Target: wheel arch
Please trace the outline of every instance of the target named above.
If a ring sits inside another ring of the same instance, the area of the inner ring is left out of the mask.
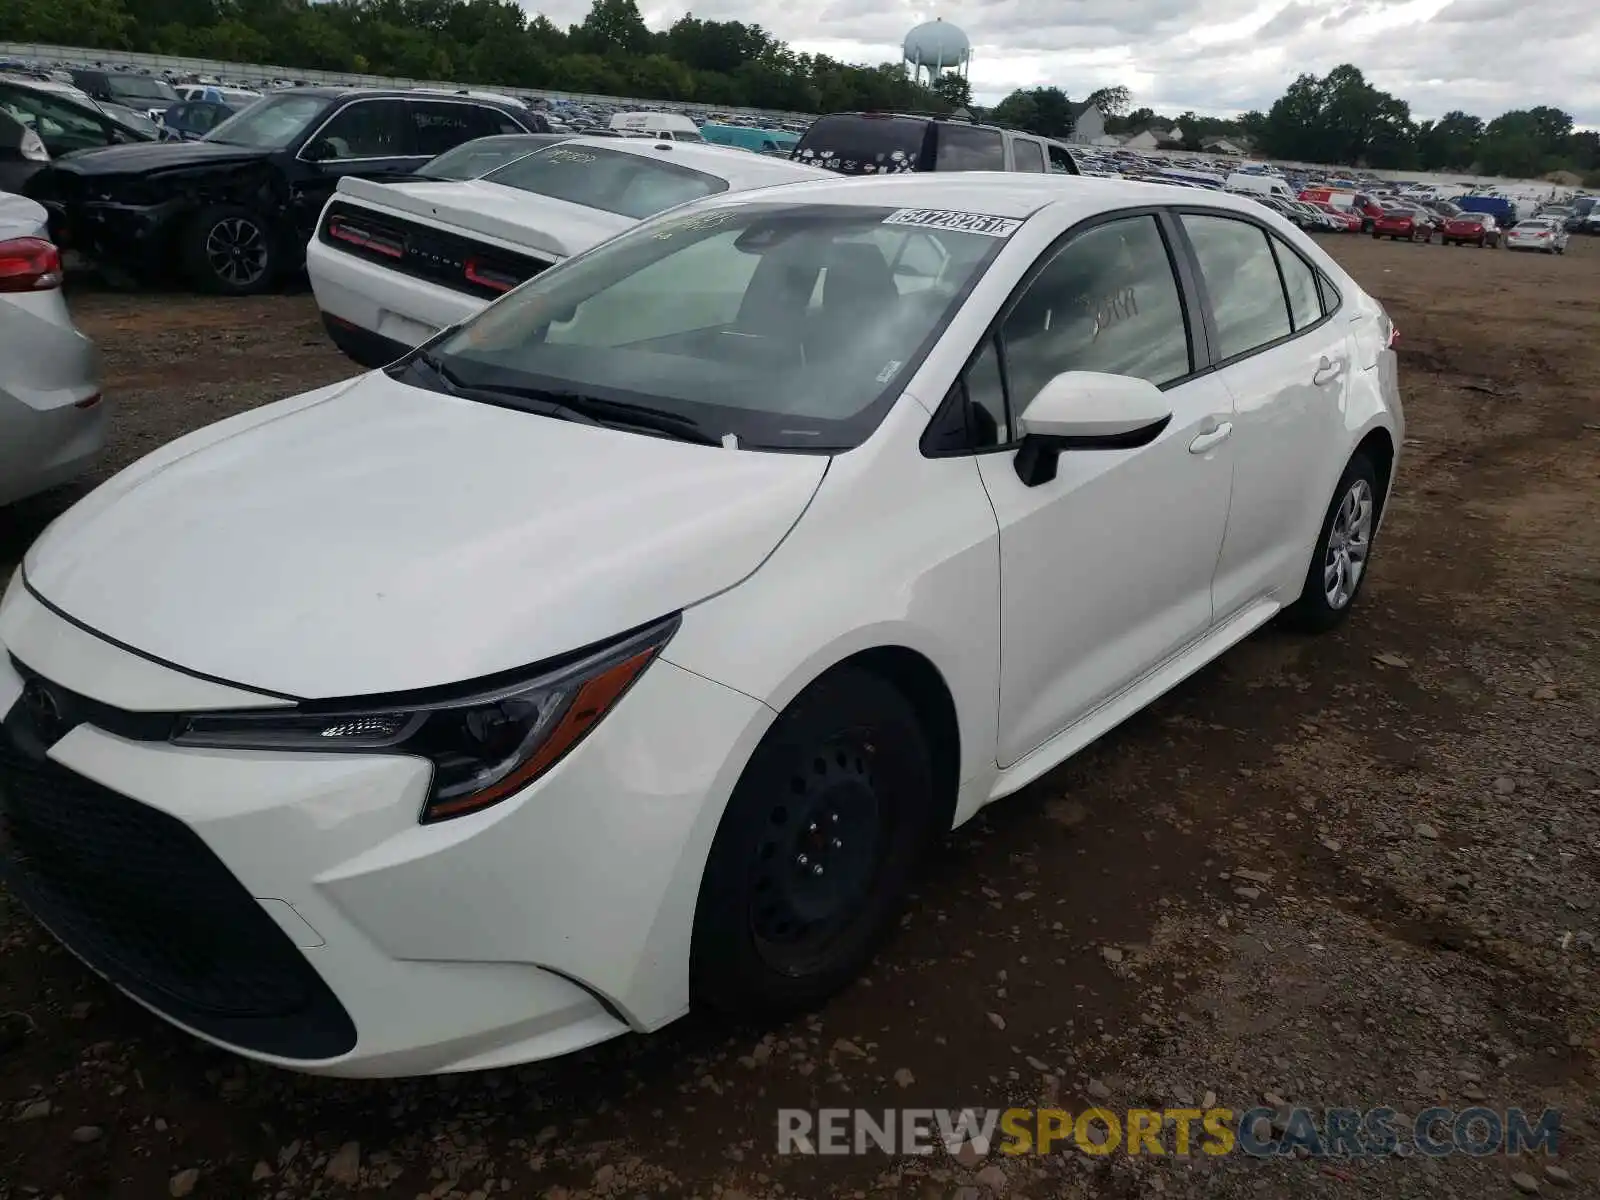
[[[1374,464],[1378,485],[1378,513],[1379,517],[1386,506],[1393,477],[1396,454],[1396,448],[1392,433],[1387,427],[1379,425],[1368,431],[1357,444],[1351,456],[1364,455]]]
[[[890,683],[912,704],[932,751],[938,788],[936,802],[940,805],[939,828],[948,828],[953,821],[961,773],[961,730],[954,697],[943,675],[935,664],[921,652],[902,645],[881,645],[856,652],[831,665],[801,691],[839,670],[850,668],[869,671]]]

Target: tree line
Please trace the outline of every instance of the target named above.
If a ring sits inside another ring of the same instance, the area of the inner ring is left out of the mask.
[[[635,0],[596,0],[582,22],[562,30],[540,14],[530,17],[515,0],[105,0],[7,0],[0,4],[0,40],[31,41],[353,73],[803,112],[855,109],[915,109],[946,112],[969,101],[964,80],[950,77],[935,91],[907,80],[899,64],[850,65],[822,55],[798,54],[758,25],[684,17],[662,32],[648,28]]]
[[[42,0],[8,0],[0,6],[0,40],[45,42],[332,71],[802,112],[866,109],[945,112],[972,105],[965,80],[949,74],[932,89],[906,79],[900,64],[856,65],[794,51],[758,25],[685,16],[663,31],[649,29],[635,0],[595,0],[583,21],[562,30],[540,14],[530,18],[516,0]],[[1302,73],[1270,108],[1229,119],[1184,112],[1172,118],[1132,105],[1128,88],[1106,87],[1085,96],[1104,113],[1109,133],[1176,135],[1173,145],[1196,151],[1211,136],[1246,139],[1254,150],[1273,158],[1341,165],[1534,177],[1567,170],[1600,187],[1600,133],[1574,130],[1572,116],[1550,105],[1514,110],[1488,120],[1456,110],[1436,120],[1414,121],[1408,103],[1371,85],[1354,65],[1345,64],[1322,76]],[[1060,87],[1017,90],[983,116],[1051,137],[1071,137],[1078,109]]]
[[[1575,130],[1572,115],[1550,105],[1511,110],[1488,121],[1463,111],[1451,111],[1436,120],[1414,120],[1408,103],[1369,84],[1356,66],[1345,64],[1320,77],[1302,73],[1266,112],[1253,111],[1231,119],[1199,116],[1191,111],[1167,118],[1148,108],[1131,109],[1131,97],[1126,87],[1104,88],[1085,97],[1105,114],[1107,133],[1127,135],[1152,130],[1159,144],[1194,151],[1212,136],[1238,139],[1265,156],[1281,160],[1399,170],[1419,170],[1531,178],[1569,171],[1591,187],[1600,186],[1600,132]],[[1058,87],[1014,91],[992,110],[995,117],[1050,137],[1070,135],[1075,107]]]

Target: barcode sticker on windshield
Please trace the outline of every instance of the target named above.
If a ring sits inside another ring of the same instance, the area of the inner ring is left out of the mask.
[[[899,209],[884,219],[885,224],[939,229],[980,234],[1000,238],[1008,237],[1022,225],[1022,220],[991,215],[945,210],[913,209]]]

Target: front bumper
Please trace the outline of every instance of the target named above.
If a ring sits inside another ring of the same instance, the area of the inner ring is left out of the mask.
[[[701,872],[726,799],[771,713],[751,698],[658,659],[582,745],[527,791],[481,814],[423,827],[416,820],[430,780],[427,763],[409,757],[199,750],[134,737],[83,693],[104,676],[119,697],[160,694],[166,704],[218,687],[131,654],[75,628],[15,586],[0,611],[0,706],[9,734],[0,743],[0,856],[18,894],[71,950],[148,1008],[205,1039],[274,1065],[338,1076],[395,1076],[495,1067],[563,1054],[626,1031],[654,1029],[687,1011],[689,941]],[[23,762],[32,710],[23,698],[24,674],[42,679],[81,721],[50,745],[44,761]]]
[[[337,345],[363,366],[383,365],[399,355],[393,355],[376,364],[365,362],[360,353],[371,357],[373,345],[398,346],[402,354],[428,340],[444,328],[468,319],[486,307],[487,301],[371,263],[328,246],[314,238],[306,246],[306,265],[314,296]],[[333,333],[335,327],[345,330],[345,339]]]

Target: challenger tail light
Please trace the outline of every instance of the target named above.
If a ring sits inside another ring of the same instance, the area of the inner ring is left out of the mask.
[[[395,259],[403,258],[405,253],[404,246],[381,234],[366,228],[341,216],[334,216],[328,223],[327,231],[330,238]]]
[[[33,236],[0,241],[0,292],[13,293],[49,290],[62,286],[64,275],[60,255],[56,246],[47,240]]]

